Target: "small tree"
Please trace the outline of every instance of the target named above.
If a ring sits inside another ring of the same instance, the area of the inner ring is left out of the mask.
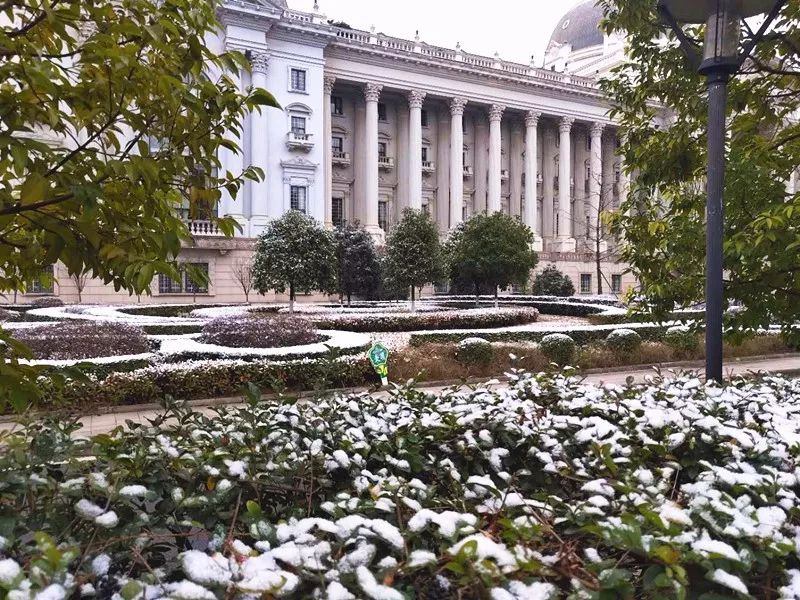
[[[555,296],[569,297],[575,294],[575,289],[571,279],[560,271],[553,263],[544,268],[542,272],[537,275],[534,281],[533,290],[534,295]]]
[[[245,295],[246,303],[249,303],[249,294],[253,288],[253,276],[252,272],[253,266],[253,262],[252,258],[239,258],[233,263],[232,272],[235,279],[239,284]]]
[[[270,224],[257,240],[252,272],[254,287],[261,295],[272,289],[279,293],[284,293],[288,287],[290,302],[290,312],[294,312],[295,297],[297,292],[308,293],[312,291],[320,291],[328,293],[335,291],[335,250],[332,236],[327,232],[312,218],[298,211],[292,210]]]
[[[337,284],[340,300],[347,296],[348,307],[353,294],[371,298],[377,293],[381,285],[381,266],[372,237],[364,228],[355,223],[334,231],[334,238],[336,245],[337,277]]]
[[[88,280],[89,275],[88,271],[84,270],[85,271],[75,272],[71,275],[71,278],[75,284],[78,296],[78,303],[81,304],[82,302],[82,294],[84,290]]]
[[[454,281],[470,282],[478,299],[482,288],[494,290],[496,307],[498,304],[497,292],[499,288],[505,289],[511,284],[525,284],[537,262],[537,255],[531,248],[534,238],[532,231],[518,219],[499,212],[491,214],[478,213],[453,232],[447,246],[450,275]]]
[[[406,208],[400,221],[392,230],[387,240],[385,265],[387,278],[393,287],[411,287],[411,309],[415,311],[415,292],[417,288],[440,280],[444,274],[441,248],[437,227],[426,213]]]

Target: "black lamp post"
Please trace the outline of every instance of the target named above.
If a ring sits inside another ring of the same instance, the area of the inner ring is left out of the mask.
[[[706,229],[706,380],[723,381],[723,206],[725,124],[728,80],[737,72],[787,0],[658,0],[658,9],[663,19],[674,31],[689,59],[706,78],[708,89],[708,147]],[[768,15],[759,29],[740,51],[741,20],[764,13]],[[681,28],[681,24],[699,24],[706,23],[703,55]]]

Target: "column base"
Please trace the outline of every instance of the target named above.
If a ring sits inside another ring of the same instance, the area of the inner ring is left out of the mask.
[[[385,243],[385,239],[386,235],[383,229],[376,225],[365,225],[364,228],[371,236],[373,238],[373,242],[378,246],[383,246]]]
[[[575,253],[577,246],[577,241],[573,238],[557,238],[550,241],[548,245],[548,250],[551,252],[567,253],[568,252]]]
[[[534,238],[530,248],[536,252],[542,252],[544,249],[544,241],[538,234],[534,234]]]
[[[254,238],[258,237],[266,228],[271,219],[266,216],[257,216],[255,215],[250,218],[249,237]]]

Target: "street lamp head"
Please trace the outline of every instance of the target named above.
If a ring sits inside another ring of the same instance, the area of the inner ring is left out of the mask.
[[[699,70],[705,74],[734,74],[740,65],[739,45],[741,30],[741,20],[770,11],[781,1],[771,0],[658,0],[658,9],[674,29],[683,24],[706,24],[706,29],[702,60]]]

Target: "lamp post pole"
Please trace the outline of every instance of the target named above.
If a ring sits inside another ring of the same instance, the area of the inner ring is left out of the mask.
[[[705,341],[706,363],[705,375],[707,380],[722,381],[723,371],[723,227],[724,220],[723,207],[723,196],[725,168],[725,124],[727,93],[729,75],[725,68],[706,72],[708,93],[708,147],[706,222],[706,304]]]

